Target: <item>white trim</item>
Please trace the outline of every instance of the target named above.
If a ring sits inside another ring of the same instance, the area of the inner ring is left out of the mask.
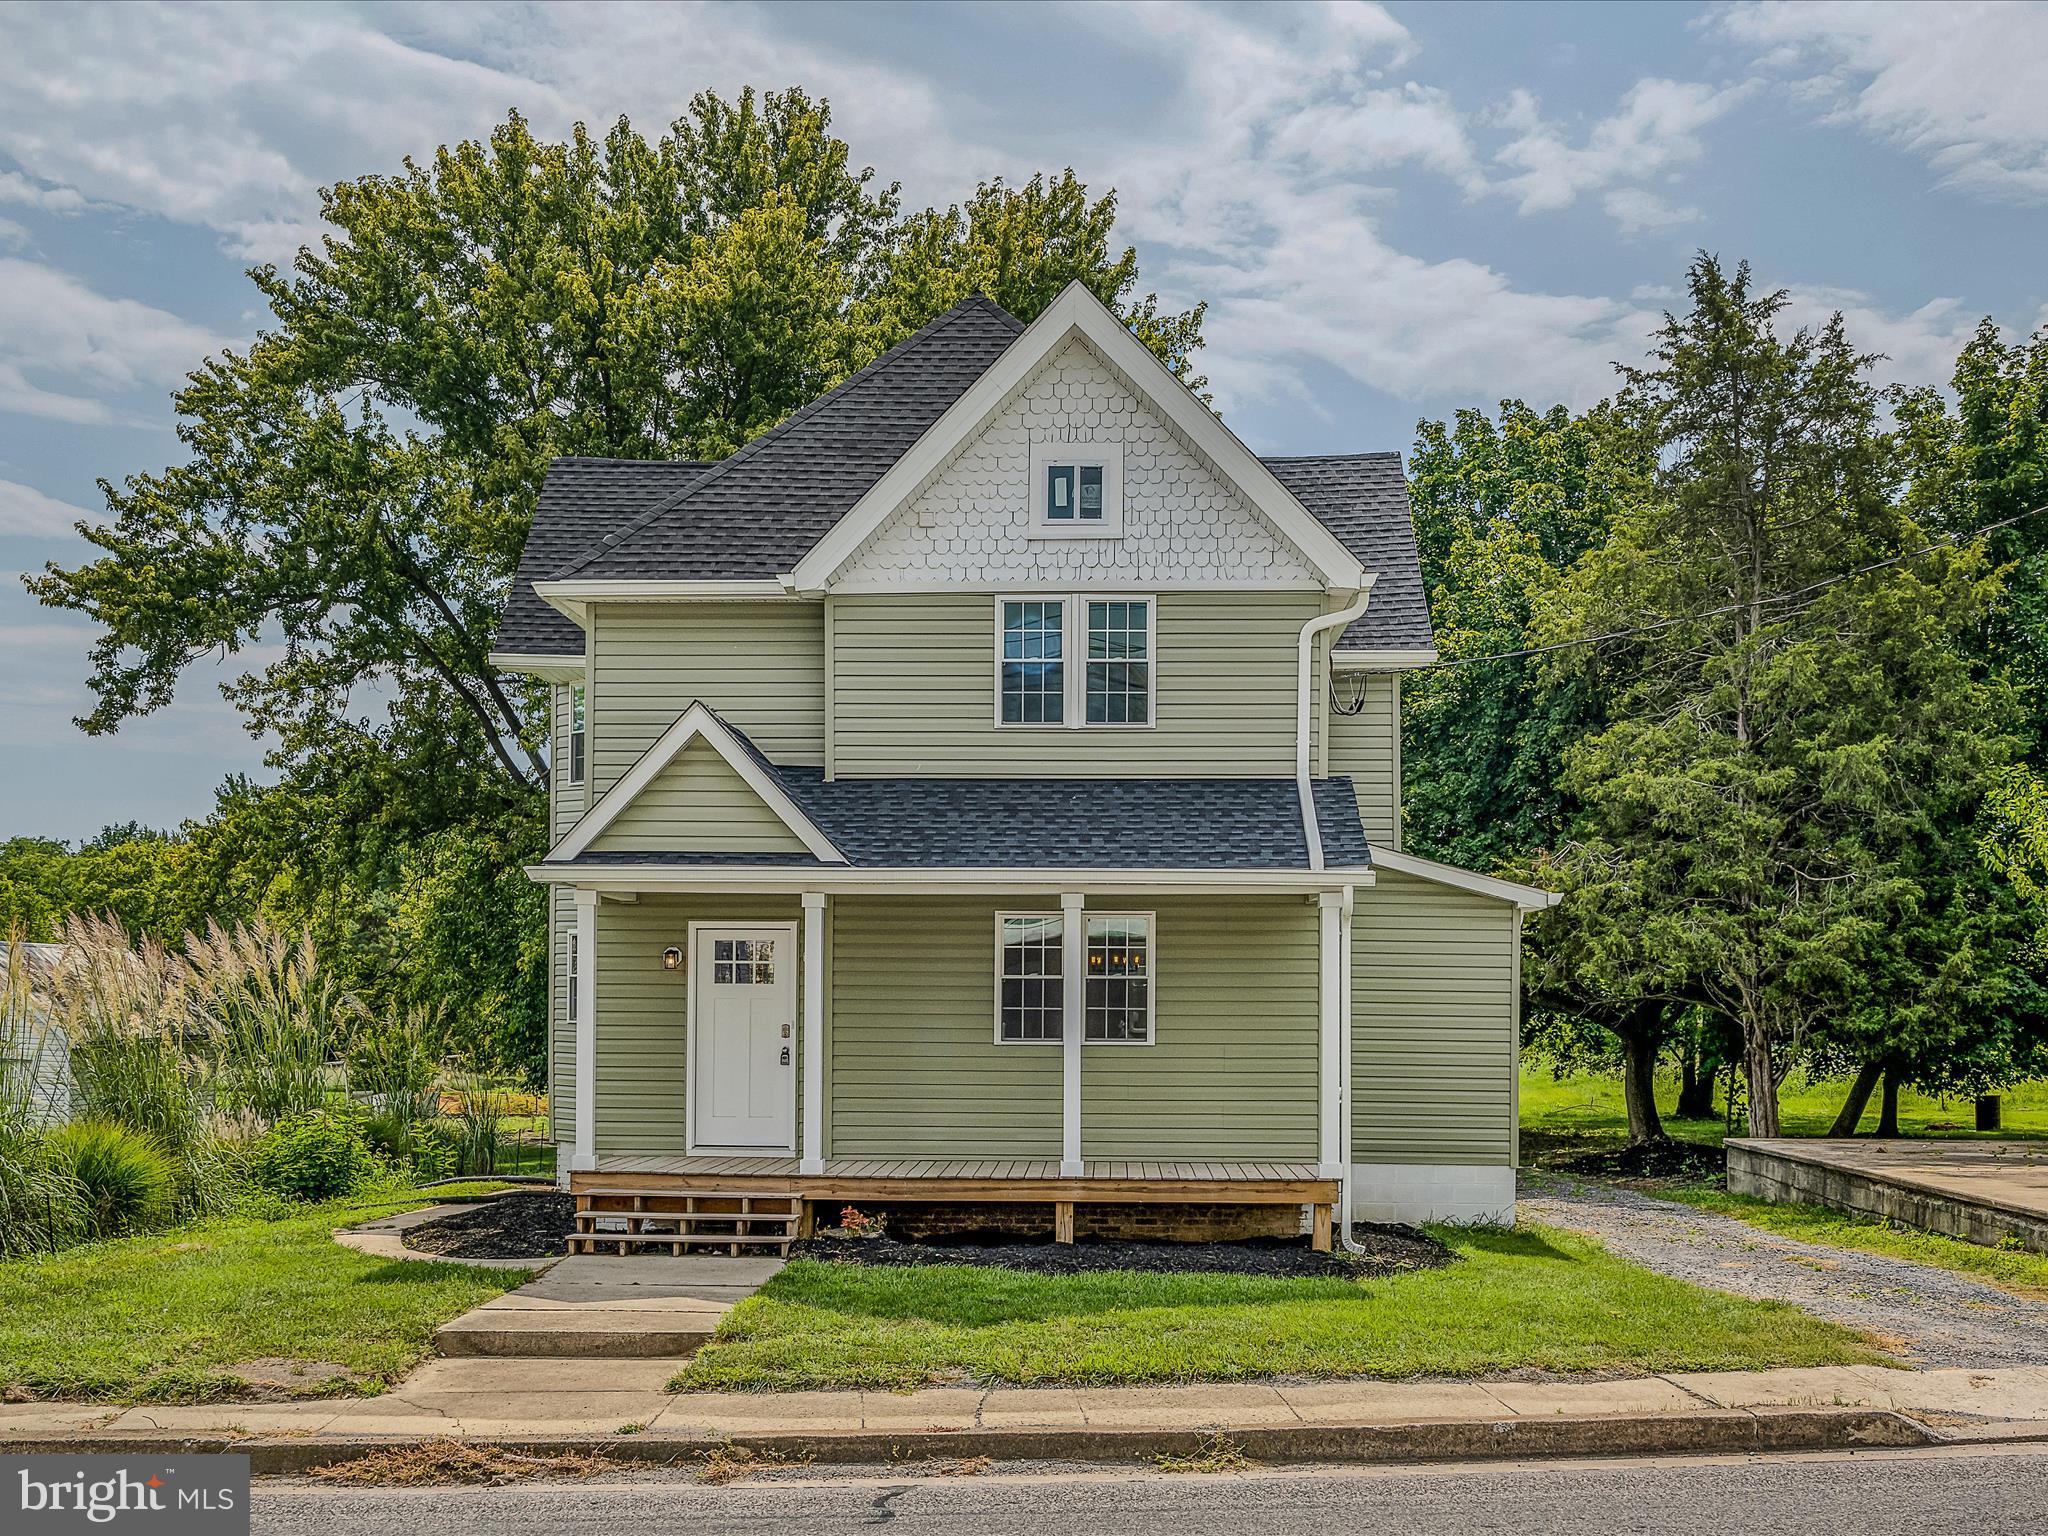
[[[1084,974],[1085,896],[1071,891],[1060,894],[1062,925],[1062,1149],[1060,1176],[1074,1179],[1084,1175],[1082,1128],[1083,1029],[1071,1025],[1085,1016]]]
[[[803,929],[802,940],[803,988],[802,1007],[802,1150],[799,1173],[805,1175],[823,1174],[824,1046],[823,1027],[825,981],[825,924],[826,894],[808,890],[802,894]]]
[[[1310,867],[1321,870],[1326,862],[1312,789],[1310,743],[1316,701],[1327,691],[1314,664],[1314,643],[1321,632],[1346,626],[1367,611],[1376,577],[1368,575],[1348,606],[1306,621],[1298,635],[1297,720],[1295,767],[1297,794]],[[1329,730],[1328,711],[1322,710],[1325,754]]]
[[[1522,1021],[1522,937],[1525,909],[1518,905],[1514,912],[1511,936],[1510,1025],[1507,1069],[1511,1086],[1511,1097],[1509,1123],[1511,1133],[1510,1164],[1519,1168],[1520,1127],[1519,1123],[1520,1103],[1519,1075]]]
[[[486,663],[499,671],[527,674],[546,682],[558,684],[581,681],[585,674],[585,661],[581,655],[558,656],[508,652],[491,652],[486,655]]]
[[[914,494],[1021,384],[1072,335],[1078,334],[1131,380],[1155,380],[1144,392],[1164,417],[1186,437],[1317,570],[1329,587],[1351,592],[1364,584],[1364,571],[1356,557],[1308,511],[1221,421],[1081,283],[1075,280],[1054,300],[798,563],[787,582],[801,592],[822,591],[869,537]]]
[[[686,1027],[686,1156],[728,1154],[741,1155],[796,1154],[798,1133],[797,1098],[797,1074],[793,1060],[790,1075],[790,1138],[788,1143],[738,1147],[697,1141],[697,1093],[705,1078],[698,1068],[697,985],[700,968],[698,950],[701,933],[726,932],[751,936],[766,933],[787,937],[791,954],[798,950],[798,924],[794,922],[691,921],[687,924],[685,985]],[[795,972],[786,969],[791,1006],[790,1049],[795,1050],[797,1017]]]
[[[1562,895],[1523,884],[1466,870],[1413,855],[1372,845],[1371,854],[1375,866],[1512,903],[1524,911],[1541,911],[1557,905],[1562,899]]]
[[[1019,585],[1016,577],[955,579],[949,576],[925,579],[892,576],[835,582],[830,590],[833,597],[938,592],[951,595],[998,593],[1031,595],[1034,589]],[[1162,582],[1156,590],[1162,593],[1217,592],[1322,593],[1327,589],[1312,577],[1289,581],[1266,577],[1193,579],[1177,576]],[[1128,575],[1110,572],[1093,575],[1085,571],[1061,573],[1058,577],[1063,592],[1078,592],[1088,595],[1128,591]]]
[[[1080,876],[1096,892],[1141,894],[1163,890],[1194,894],[1227,894],[1252,890],[1308,893],[1375,883],[1369,866],[1331,867],[1321,871],[1301,869],[1076,869],[1071,867],[873,868],[848,865],[800,866],[672,864],[650,863],[589,866],[537,864],[525,866],[525,874],[538,883],[651,893],[682,892],[794,893],[816,888],[840,894],[980,894],[992,891],[1022,896],[1043,894],[1056,897]]]
[[[701,702],[693,703],[635,762],[576,823],[549,854],[551,859],[571,859],[582,853],[668,765],[693,742],[701,739],[712,747],[817,858],[832,863],[845,864],[844,856],[733,736],[732,732]]]
[[[1121,539],[1124,531],[1123,500],[1125,444],[1122,438],[1078,436],[1069,439],[1030,442],[1027,455],[1031,520],[1027,540]],[[1079,480],[1075,481],[1076,506],[1072,518],[1057,521],[1050,516],[1048,471],[1055,466],[1097,467],[1102,470],[1102,515],[1098,520],[1081,521],[1078,508]]]
[[[574,893],[581,989],[576,1026],[576,1101],[575,1105],[576,1147],[570,1166],[578,1172],[596,1168],[596,1078],[595,1055],[597,988],[596,913],[599,893],[593,889],[578,888]]]
[[[992,609],[994,631],[992,679],[992,722],[996,730],[1029,732],[1083,728],[1090,731],[1141,731],[1156,728],[1158,713],[1158,594],[1119,590],[1083,591],[1064,589],[1057,591],[1003,591],[995,594]],[[1142,603],[1146,606],[1147,719],[1140,722],[1090,722],[1085,719],[1087,694],[1088,604],[1113,602]],[[1003,718],[1004,614],[1008,604],[1029,602],[1062,604],[1062,720],[1055,722],[1006,722]]]
[[[1369,649],[1333,650],[1329,658],[1334,670],[1399,671],[1433,666],[1439,659],[1439,651],[1431,647],[1414,649]]]
[[[571,788],[585,788],[589,778],[589,705],[587,684],[580,680],[566,685],[565,712],[567,716],[567,728],[564,733],[565,763],[565,785]]]
[[[1320,1063],[1318,1108],[1319,1178],[1341,1177],[1344,1159],[1340,1146],[1342,1103],[1340,1093],[1343,971],[1342,928],[1347,898],[1343,891],[1326,891],[1319,894],[1319,1035]]]

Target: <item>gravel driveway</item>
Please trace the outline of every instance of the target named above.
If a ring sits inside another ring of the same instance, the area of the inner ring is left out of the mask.
[[[1530,1220],[1594,1236],[1615,1253],[1663,1274],[1755,1299],[1783,1299],[1819,1316],[1870,1332],[1903,1361],[1918,1367],[2048,1365],[2048,1304],[2030,1302],[1942,1268],[1780,1237],[1728,1217],[1618,1187],[1558,1175],[1523,1174],[1519,1211]]]

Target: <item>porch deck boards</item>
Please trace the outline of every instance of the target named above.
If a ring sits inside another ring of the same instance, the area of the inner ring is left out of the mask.
[[[904,1159],[836,1158],[825,1161],[823,1174],[808,1176],[827,1180],[890,1179],[968,1180],[978,1182],[1045,1181],[1066,1183],[1057,1159]],[[1177,1161],[1137,1161],[1116,1159],[1085,1161],[1081,1181],[1201,1183],[1321,1183],[1313,1163]],[[741,1177],[795,1179],[800,1171],[798,1159],[786,1156],[648,1156],[602,1155],[595,1178],[614,1174]]]

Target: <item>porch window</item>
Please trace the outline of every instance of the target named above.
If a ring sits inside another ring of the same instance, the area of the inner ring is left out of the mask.
[[[1151,1039],[1151,1009],[1150,916],[1145,914],[1107,914],[1087,916],[1084,997],[1085,1014],[1084,1041],[1093,1043],[1145,1044]]]
[[[586,746],[585,715],[586,693],[584,685],[571,685],[569,690],[568,783],[573,786],[585,783]]]
[[[1001,604],[1001,635],[1000,692],[1001,718],[1004,724],[1059,724],[1065,720],[1064,601],[1006,601]]]
[[[999,939],[998,982],[998,1041],[1005,1043],[1058,1042],[1062,1037],[1063,977],[1063,924],[1060,916],[1002,915],[998,917]]]

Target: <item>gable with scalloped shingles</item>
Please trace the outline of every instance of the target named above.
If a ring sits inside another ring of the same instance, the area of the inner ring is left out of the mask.
[[[1320,580],[1310,562],[1260,515],[1121,373],[1076,336],[1033,373],[925,486],[866,540],[833,580],[836,588],[970,582],[1147,586],[1183,583],[1318,587]],[[1125,442],[1122,538],[1031,538],[1031,443],[1058,440],[1066,430]]]

